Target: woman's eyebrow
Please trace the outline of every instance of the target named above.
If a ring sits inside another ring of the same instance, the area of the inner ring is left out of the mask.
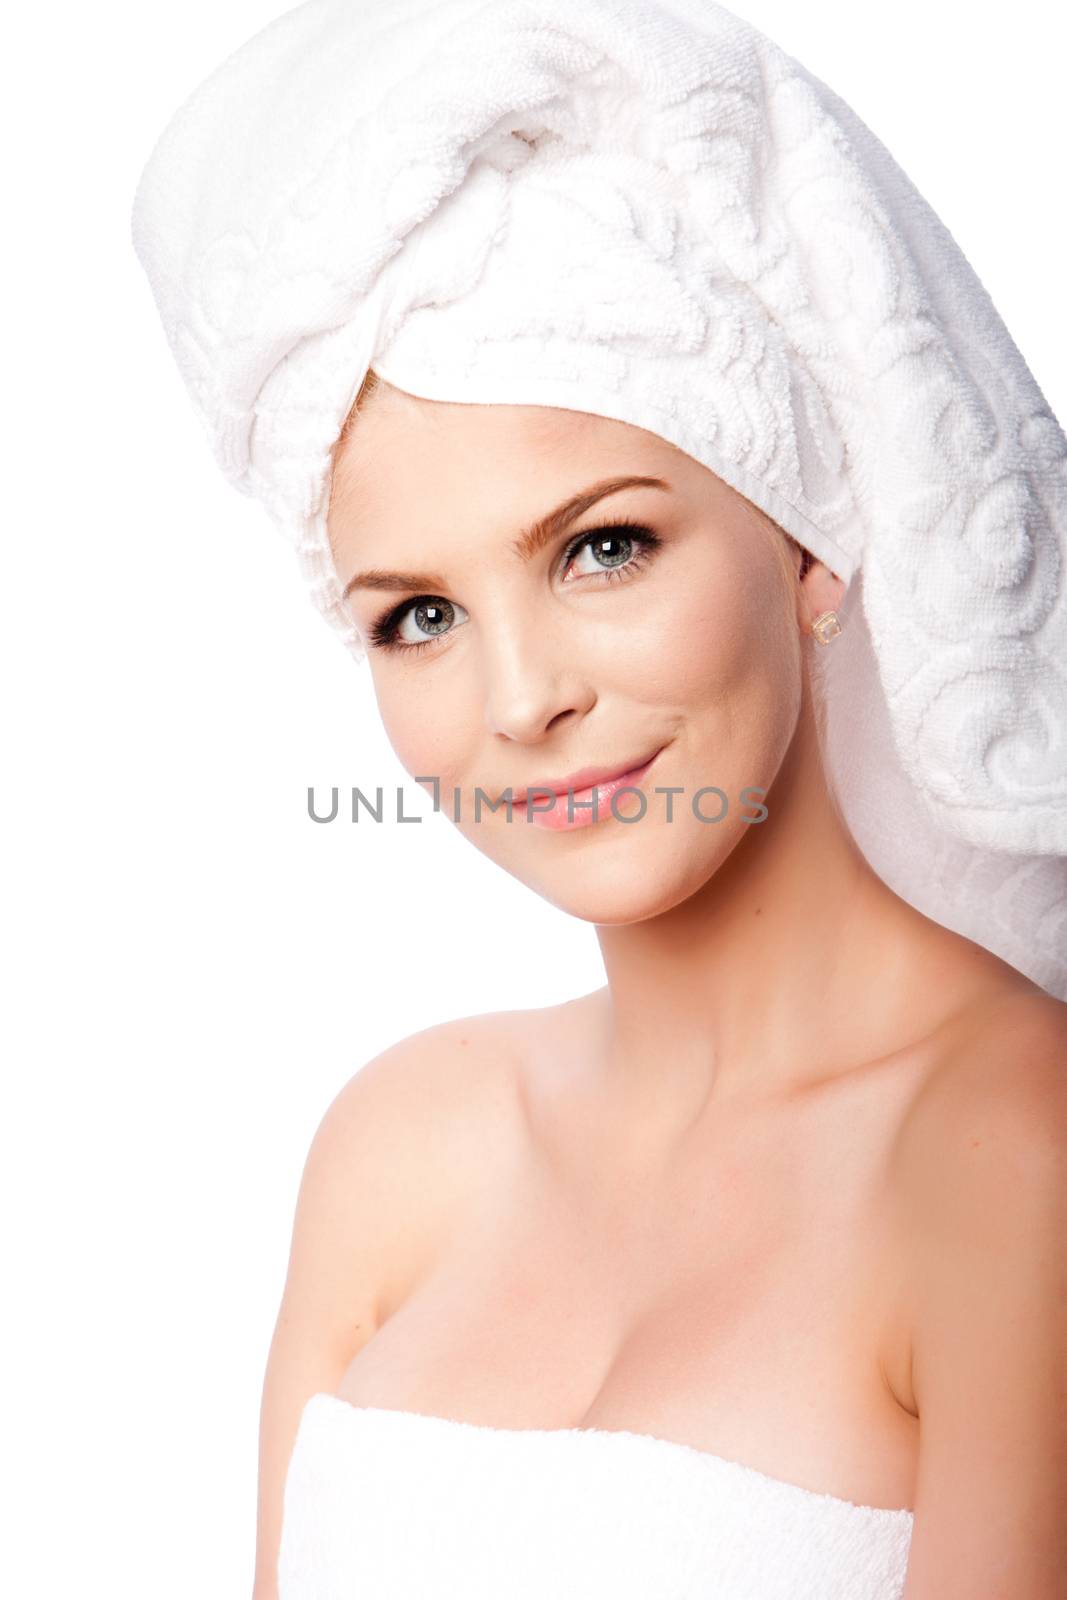
[[[536,553],[593,505],[607,496],[627,488],[646,487],[670,491],[670,483],[659,478],[646,476],[623,476],[603,480],[575,494],[522,531],[510,546],[522,562],[529,562]],[[342,596],[343,600],[355,588],[418,592],[439,590],[447,585],[440,575],[430,572],[407,573],[377,568],[356,572],[345,584]]]

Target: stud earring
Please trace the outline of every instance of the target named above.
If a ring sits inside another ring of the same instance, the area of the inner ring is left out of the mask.
[[[811,632],[819,644],[826,645],[835,637],[843,631],[836,612],[832,610],[820,614],[811,624]]]

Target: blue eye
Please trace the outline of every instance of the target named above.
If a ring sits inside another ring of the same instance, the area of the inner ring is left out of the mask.
[[[369,636],[372,646],[379,649],[406,652],[421,650],[452,629],[458,611],[462,613],[461,621],[466,619],[466,613],[452,602],[438,596],[420,596],[412,600],[408,600],[386,613],[371,625]],[[424,637],[412,639],[401,631],[410,623],[426,630]]]
[[[607,577],[615,577],[645,564],[660,541],[651,530],[640,524],[620,523],[586,531],[568,548],[565,558],[566,568],[581,552],[588,549],[595,562],[593,573],[601,573]]]
[[[593,564],[592,568],[569,582],[585,582],[589,580],[621,581],[649,562],[661,543],[659,536],[643,524],[626,522],[608,524],[582,532],[564,552],[563,569],[567,573],[578,555],[588,548]],[[468,619],[464,608],[440,596],[419,596],[404,601],[375,621],[369,631],[370,642],[374,648],[405,653],[424,650],[454,630],[454,624]],[[414,629],[415,638],[404,630]]]

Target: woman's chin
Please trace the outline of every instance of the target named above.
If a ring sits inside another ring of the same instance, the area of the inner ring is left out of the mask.
[[[649,861],[605,872],[601,864],[594,865],[587,878],[578,862],[572,862],[564,875],[547,874],[529,886],[559,909],[580,920],[604,926],[638,923],[669,911],[695,893],[715,870],[715,861],[696,862],[691,856],[680,862]]]

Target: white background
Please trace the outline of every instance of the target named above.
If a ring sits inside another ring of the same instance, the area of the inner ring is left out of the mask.
[[[369,683],[306,600],[292,558],[264,514],[219,475],[179,378],[128,235],[133,189],[154,140],[181,99],[232,50],[282,10],[266,0],[182,0],[182,4],[23,5],[6,33],[3,106],[8,242],[4,256],[5,548],[2,628],[6,826],[3,1179],[5,1250],[2,1589],[11,1596],[250,1597],[259,1397],[303,1160],[317,1121],[346,1078],[391,1041],[450,1016],[554,1002],[603,981],[595,934],[484,861],[404,774],[379,730]],[[971,257],[1055,411],[1067,419],[1062,41],[1049,0],[1015,0],[1011,7],[908,0],[858,9],[854,0],[738,0],[737,8],[844,96],[896,155]],[[415,826],[314,825],[305,813],[308,786],[404,784]]]

